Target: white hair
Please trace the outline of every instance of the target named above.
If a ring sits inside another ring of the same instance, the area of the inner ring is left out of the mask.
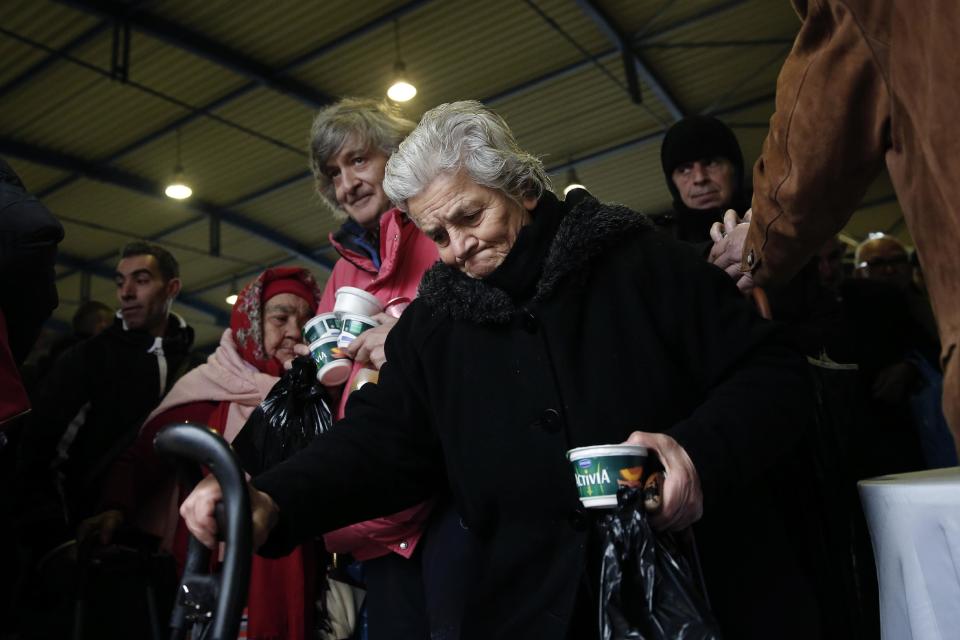
[[[502,118],[476,101],[462,101],[439,105],[425,113],[417,127],[402,143],[386,164],[383,188],[387,196],[403,211],[408,211],[407,201],[418,194],[440,174],[455,174],[462,169],[477,184],[498,190],[517,201],[528,196],[539,197],[552,186],[540,159],[521,150],[510,129]]]

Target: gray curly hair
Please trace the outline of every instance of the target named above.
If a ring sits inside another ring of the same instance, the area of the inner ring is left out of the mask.
[[[400,143],[415,127],[415,123],[401,116],[397,108],[388,102],[372,99],[347,97],[321,110],[316,116],[311,127],[309,146],[309,164],[315,180],[316,191],[338,220],[345,220],[347,216],[336,200],[334,185],[324,171],[326,163],[336,154],[351,136],[356,136],[359,142],[369,148],[377,148],[388,156],[395,151]]]
[[[528,196],[539,197],[552,187],[541,160],[521,150],[504,119],[477,101],[461,101],[439,105],[425,113],[417,127],[401,144],[387,162],[383,187],[385,193],[401,210],[408,211],[407,201],[418,194],[441,173],[455,173],[462,169],[477,184],[501,191],[516,201]]]

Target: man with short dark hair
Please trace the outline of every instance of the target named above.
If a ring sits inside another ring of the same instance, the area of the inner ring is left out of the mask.
[[[131,443],[148,413],[156,406],[187,366],[193,331],[182,318],[169,310],[181,287],[177,262],[169,252],[156,245],[139,242],[124,246],[114,275],[120,309],[112,326],[97,335],[63,352],[36,394],[34,414],[24,433],[18,459],[18,477],[24,498],[57,495],[62,505],[68,532],[79,521],[90,515],[105,471],[114,458]]]

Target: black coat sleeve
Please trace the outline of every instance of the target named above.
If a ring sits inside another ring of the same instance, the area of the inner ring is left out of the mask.
[[[814,401],[805,361],[790,343],[781,326],[760,318],[752,304],[741,296],[725,272],[699,258],[695,253],[660,236],[646,239],[644,253],[647,269],[656,275],[643,281],[651,300],[670,302],[650,304],[663,335],[670,339],[673,353],[684,365],[701,403],[689,416],[668,430],[689,454],[700,476],[706,508],[721,502],[727,496],[742,500],[741,490],[758,481],[788,456],[794,455],[806,431],[812,427]]]
[[[22,184],[7,164],[0,159],[0,305],[6,317],[10,348],[16,362],[21,363],[32,348],[42,325],[58,305],[54,268],[57,246],[64,236],[62,225],[39,201],[26,193]]]
[[[354,523],[394,513],[422,501],[435,493],[445,478],[439,439],[430,425],[423,391],[426,387],[415,344],[414,327],[424,320],[415,318],[423,309],[418,305],[411,305],[389,335],[386,344],[387,362],[380,371],[379,385],[367,385],[353,394],[347,404],[344,418],[305,449],[278,466],[253,479],[254,486],[270,495],[279,507],[280,521],[260,551],[263,555],[281,555],[309,537]]]

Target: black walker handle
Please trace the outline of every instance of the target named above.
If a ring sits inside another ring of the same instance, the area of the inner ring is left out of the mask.
[[[252,532],[250,503],[244,475],[236,455],[220,435],[209,428],[192,423],[167,425],[155,438],[154,445],[157,452],[208,467],[220,484],[223,495],[223,517],[217,517],[220,534],[226,542],[219,586],[213,585],[216,595],[216,605],[209,628],[211,640],[235,640],[238,635],[241,619],[248,593],[252,553]],[[182,587],[189,575],[207,571],[209,552],[191,534]],[[174,628],[174,637],[183,637],[186,631],[183,606],[177,604],[171,623]],[[193,467],[190,473],[194,486],[201,476],[198,467]]]

